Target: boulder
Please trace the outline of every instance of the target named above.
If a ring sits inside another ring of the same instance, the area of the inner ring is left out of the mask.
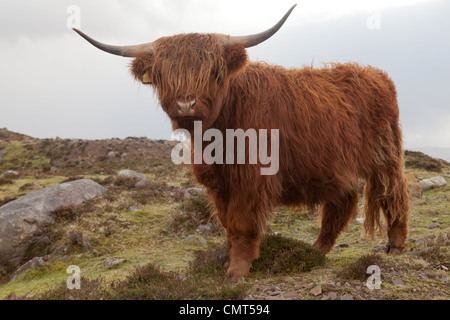
[[[410,195],[413,200],[420,199],[422,198],[422,188],[418,181],[418,180],[414,174],[414,173],[409,172],[404,174],[407,179],[410,193]]]
[[[132,170],[121,170],[117,175],[118,179],[119,177],[128,178],[132,178],[130,179],[137,178],[136,187],[141,187],[145,186],[146,178],[146,177],[144,174],[138,173]]]
[[[64,183],[39,190],[28,194],[16,200],[9,202],[0,208],[0,265],[6,266],[16,264],[21,262],[30,246],[35,242],[36,238],[45,233],[45,227],[55,222],[51,212],[62,206],[75,205],[79,204],[85,200],[93,198],[105,192],[106,188],[89,179],[82,179]]]
[[[435,188],[441,187],[446,185],[447,183],[445,179],[441,176],[438,176],[428,179],[421,180],[419,183],[422,188],[423,191],[426,191]]]
[[[6,171],[1,174],[0,173],[0,178],[7,178],[12,179],[10,178],[15,178],[19,177],[19,173],[15,171],[11,170],[7,170],[9,171]]]

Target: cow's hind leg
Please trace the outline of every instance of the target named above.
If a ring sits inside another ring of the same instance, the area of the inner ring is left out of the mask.
[[[314,245],[317,248],[326,253],[330,251],[341,231],[347,226],[349,221],[357,216],[358,193],[355,189],[355,191],[348,192],[337,201],[335,202],[327,202],[322,206],[321,215],[322,217],[320,233]]]
[[[404,244],[408,231],[408,222],[410,210],[409,188],[402,169],[399,165],[398,167],[387,168],[390,170],[379,171],[373,174],[367,179],[365,188],[366,208],[366,219],[364,225],[367,233],[372,236],[376,226],[381,230],[380,215],[380,209],[382,209],[387,224],[388,242],[386,246],[385,252],[391,254],[398,254],[402,252],[404,248]]]
[[[408,231],[408,223],[410,212],[410,198],[409,189],[406,177],[404,175],[403,170],[398,170],[397,174],[391,176],[391,182],[392,186],[391,193],[387,196],[385,200],[381,201],[381,206],[388,224],[388,235],[389,241],[386,247],[386,253],[394,254],[398,254],[402,252],[404,248],[404,243],[406,239]]]

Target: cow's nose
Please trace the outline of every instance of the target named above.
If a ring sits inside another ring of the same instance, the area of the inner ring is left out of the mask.
[[[177,101],[177,102],[179,109],[179,114],[185,116],[194,114],[194,108],[196,101],[194,98],[193,100],[189,101]]]

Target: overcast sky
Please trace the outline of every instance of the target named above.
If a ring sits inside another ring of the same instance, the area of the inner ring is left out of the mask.
[[[162,36],[191,32],[212,32],[236,35],[254,33],[267,29],[280,19],[293,3],[299,4],[277,34],[259,46],[248,49],[250,60],[261,60],[288,67],[300,67],[311,64],[319,68],[326,62],[354,62],[378,67],[386,71],[396,83],[406,149],[428,146],[450,147],[450,0],[382,0],[374,1],[352,0],[256,0],[252,1],[234,0],[215,1],[209,0],[96,0],[0,0],[0,127],[41,138],[53,137],[93,139],[134,136],[146,136],[153,139],[169,139],[171,135],[171,122],[159,106],[152,89],[134,82],[128,71],[129,59],[107,54],[93,47],[67,27],[67,22],[76,22],[77,7],[82,30],[96,39],[106,43],[125,45],[152,41]]]

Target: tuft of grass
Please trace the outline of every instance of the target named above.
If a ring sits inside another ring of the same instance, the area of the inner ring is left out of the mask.
[[[206,217],[210,217],[212,214],[212,208],[210,203],[206,195],[202,194],[199,194],[201,195],[189,197],[183,201],[180,207],[182,211],[187,212],[200,212]]]
[[[130,189],[134,188],[137,182],[138,182],[138,178],[136,177],[130,177],[120,176],[116,178],[114,182],[115,186],[124,187],[122,188]]]
[[[10,179],[5,177],[0,177],[0,186],[7,185],[7,184],[11,184],[15,183]]]
[[[449,258],[448,255],[445,255],[440,247],[441,246],[434,246],[432,247],[428,247],[420,251],[421,252],[417,255],[420,257],[425,260],[429,262],[442,262]]]
[[[9,202],[13,201],[19,198],[17,196],[13,196],[11,197],[6,197],[2,199],[0,199],[0,207],[8,203]]]
[[[190,263],[189,268],[190,272],[194,274],[207,276],[212,277],[223,278],[225,274],[225,271],[223,266],[227,258],[227,252],[226,245],[224,244],[212,248],[208,250],[201,251],[197,251],[192,262]]]
[[[321,251],[302,241],[297,240],[277,235],[266,235],[261,242],[260,253],[260,257],[253,262],[252,272],[256,273],[275,274],[287,274],[303,272],[309,272],[314,268],[325,264],[325,256]]]
[[[56,222],[68,222],[73,221],[80,217],[83,213],[94,212],[97,208],[95,205],[95,199],[91,199],[85,201],[78,205],[74,205],[62,206],[58,208],[51,212],[51,213],[54,218]]]
[[[33,190],[35,188],[35,184],[33,183],[27,183],[23,184],[23,185],[19,187],[18,191],[21,192]]]
[[[66,180],[61,181],[61,183],[63,183],[79,180],[84,179],[84,177],[82,176],[71,176],[71,177],[64,179]]]
[[[353,263],[344,267],[341,271],[338,272],[337,276],[344,279],[353,280],[359,280],[363,281],[367,279],[368,275],[367,274],[367,268],[371,265],[376,265],[381,268],[385,264],[381,255],[377,254],[369,254],[360,257]]]
[[[310,245],[294,239],[283,237],[279,235],[266,235],[262,241],[260,249],[260,257],[253,262],[252,267],[252,274],[257,273],[269,274],[273,275],[278,274],[287,274],[311,271],[313,268],[324,265],[325,261],[325,255],[321,252]],[[196,274],[206,275],[210,277],[223,278],[225,271],[223,266],[227,258],[227,252],[226,245],[224,244],[205,251],[199,251],[195,253],[195,256],[189,267],[190,272]]]
[[[131,198],[138,203],[143,205],[156,203],[159,202],[164,202],[168,201],[171,197],[171,188],[166,183],[162,183],[151,181],[152,182],[147,182],[145,186],[140,188],[135,192],[131,194]]]
[[[201,195],[185,198],[181,202],[176,211],[172,215],[173,220],[168,229],[176,233],[190,232],[196,229],[201,224],[212,222],[215,227],[212,233],[219,234],[221,229],[216,223],[216,219],[213,216],[213,209],[206,195],[202,194]]]
[[[108,176],[104,178],[102,178],[94,177],[92,180],[103,186],[106,186],[114,183],[115,178],[112,176]]]

